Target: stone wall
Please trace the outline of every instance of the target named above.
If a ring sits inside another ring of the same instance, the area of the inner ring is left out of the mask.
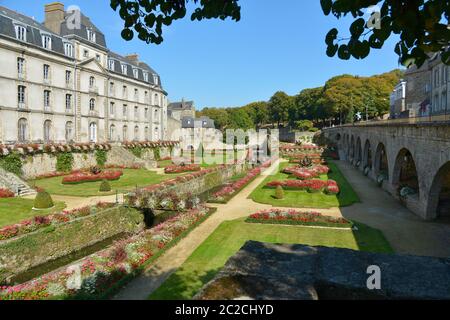
[[[104,210],[97,213],[62,224],[41,229],[31,233],[8,240],[0,241],[0,283],[10,277],[21,273],[34,267],[59,258],[120,234],[125,233],[134,233],[140,231],[144,228],[143,216],[139,211],[122,207],[116,207],[110,209]]]
[[[300,245],[276,245],[250,241],[246,243],[240,251],[229,260],[214,280],[207,284],[195,298],[206,300],[240,299],[263,300],[354,300],[377,299],[391,300],[406,299],[428,299],[443,300],[450,299],[450,259],[364,252],[338,248],[316,247]],[[369,290],[367,284],[369,278],[373,273],[367,273],[369,266],[378,266],[381,272],[380,289]]]
[[[23,155],[23,173],[22,177],[26,180],[32,179],[38,176],[48,174],[56,171],[57,158],[56,154],[44,153],[39,154],[29,155]],[[158,166],[154,160],[153,151],[152,149],[145,149],[145,158],[143,155],[142,159],[136,157],[128,150],[119,146],[112,146],[111,150],[107,150],[107,165],[116,165],[130,167],[136,165],[140,165],[148,169],[152,169]],[[87,151],[85,152],[74,152],[73,155],[74,159],[73,170],[85,169],[86,168],[97,165],[95,151]],[[170,156],[169,148],[164,147],[160,149],[161,158]]]

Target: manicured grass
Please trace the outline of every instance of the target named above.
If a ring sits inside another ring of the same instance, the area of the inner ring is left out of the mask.
[[[380,231],[376,230],[364,225],[357,223],[358,231],[328,229],[330,230],[308,228],[295,226],[288,226],[244,223],[244,218],[222,223],[194,252],[179,269],[166,280],[149,298],[156,300],[178,300],[191,299],[207,282],[211,280],[227,261],[233,255],[249,240],[271,243],[302,244],[316,246],[327,246],[382,253],[393,253],[392,249]]]
[[[289,175],[282,173],[283,169],[289,166],[293,166],[293,164],[287,163],[281,163],[279,172],[277,174],[269,176],[254,190],[250,196],[250,198],[256,202],[281,207],[306,208],[327,208],[348,206],[360,201],[358,196],[334,163],[328,163],[331,171],[328,175],[323,175],[319,178],[323,180],[331,179],[337,181],[341,192],[339,195],[327,195],[323,193],[309,193],[304,190],[284,190],[284,199],[277,199],[274,197],[275,193],[275,189],[271,188],[265,188],[266,184],[272,181],[279,181],[289,179],[296,179]]]
[[[172,160],[162,160],[157,162],[158,166],[158,168],[165,168],[171,165],[173,165],[173,164]]]
[[[21,198],[9,198],[5,199],[0,199],[0,227],[14,224],[27,219],[31,218],[35,216],[40,216],[49,214],[55,212],[60,212],[65,208],[65,204],[62,202],[55,202],[55,207],[51,209],[38,211],[32,210],[33,206],[34,200]]]
[[[159,183],[163,181],[177,176],[177,174],[165,175],[157,174],[156,172],[143,169],[123,169],[124,175],[119,180],[110,182],[112,190],[111,192],[99,192],[99,189],[101,182],[90,182],[73,185],[63,185],[61,182],[63,177],[57,177],[33,181],[29,182],[32,186],[34,184],[44,189],[51,194],[60,195],[85,197],[107,195],[115,194],[116,190],[123,191],[131,190],[137,186],[141,187]]]

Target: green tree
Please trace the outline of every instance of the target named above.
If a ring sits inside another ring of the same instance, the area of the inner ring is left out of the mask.
[[[285,123],[289,117],[289,112],[294,106],[294,99],[282,91],[277,91],[271,98],[268,104],[268,108],[270,119],[274,122],[276,122],[279,127],[281,123]]]
[[[241,108],[231,108],[229,112],[229,116],[230,122],[228,128],[235,129],[245,129],[243,130],[251,129],[255,127],[253,122],[249,115]]]
[[[245,112],[251,117],[255,127],[258,127],[269,122],[269,113],[268,106],[267,102],[261,101],[258,102],[254,102],[242,107]]]
[[[350,27],[350,38],[338,38],[338,30],[334,28],[330,30],[326,37],[327,49],[327,55],[332,57],[337,54],[340,59],[348,60],[352,56],[357,59],[363,59],[370,54],[371,49],[381,49],[388,38],[395,34],[400,36],[400,40],[395,47],[395,51],[399,57],[400,62],[407,67],[413,63],[420,67],[426,61],[430,53],[441,52],[442,61],[450,65],[450,52],[447,48],[450,41],[450,31],[448,27],[450,11],[450,0],[410,0],[406,1],[392,0],[321,0],[321,5],[325,15],[333,15],[338,19],[351,14],[354,20]],[[381,12],[374,12],[368,21],[363,17],[367,8],[377,4]]]
[[[229,115],[229,114],[226,109],[220,108],[205,108],[201,111],[197,111],[197,116],[206,116],[214,120],[217,129],[218,129],[222,130],[228,126],[230,122]]]
[[[300,121],[296,121],[295,124],[296,129],[303,131],[307,131],[311,129],[315,125],[313,125],[312,121],[308,120],[298,120]]]

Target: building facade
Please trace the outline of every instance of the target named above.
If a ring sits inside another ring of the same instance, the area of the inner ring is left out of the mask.
[[[45,23],[40,23],[31,18],[0,6],[0,100],[0,143],[6,144],[19,143],[51,143],[138,141],[155,141],[167,139],[167,94],[162,88],[160,76],[136,55],[123,56],[109,50],[106,44],[105,36],[88,18],[75,9],[66,11],[62,3],[53,3],[45,6]]]

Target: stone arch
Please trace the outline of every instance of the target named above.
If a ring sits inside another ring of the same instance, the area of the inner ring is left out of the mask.
[[[385,174],[389,179],[389,166],[387,153],[385,145],[381,142],[380,142],[377,147],[374,160],[374,171],[376,175],[381,174]]]
[[[450,218],[450,160],[439,169],[433,179],[429,194],[427,205],[427,209],[426,214],[428,219],[443,218]]]
[[[338,133],[335,135],[335,139],[337,142],[341,140],[341,135],[342,134]]]
[[[361,139],[362,138],[358,137],[356,143],[356,149],[355,160],[355,164],[359,164],[360,165],[362,161],[362,152]]]
[[[353,135],[351,137],[350,150],[349,152],[350,160],[353,162],[355,155],[355,139]]]
[[[415,191],[418,196],[420,193],[419,183],[416,164],[411,152],[408,149],[404,148],[399,151],[395,161],[392,182],[393,186],[399,190],[404,187],[409,187]]]
[[[363,161],[363,168],[369,167],[371,170],[373,161],[372,158],[372,150],[371,145],[369,140],[367,139],[364,146]]]

